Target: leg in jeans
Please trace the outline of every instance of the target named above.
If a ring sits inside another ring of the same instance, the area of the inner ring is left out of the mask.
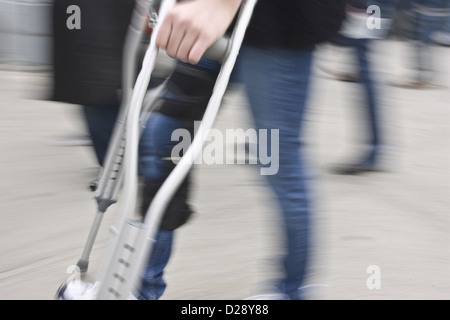
[[[142,135],[140,149],[139,170],[142,175],[156,179],[163,179],[169,174],[167,160],[163,160],[170,147],[172,130],[179,128],[184,126],[184,122],[180,120],[164,116],[159,114],[156,114],[149,118],[148,124]],[[171,252],[173,237],[173,231],[161,229],[157,234],[153,252],[151,256],[152,266],[146,270],[144,276],[144,290],[138,294],[138,298],[145,299],[156,299],[160,297],[165,289],[166,285],[163,279],[163,271],[169,259]],[[112,133],[119,108],[118,104],[117,106],[99,107],[92,107],[88,106],[84,107],[84,113],[99,164],[103,164],[109,141]],[[151,285],[147,284],[151,278]]]
[[[148,266],[144,271],[142,279],[142,285],[137,294],[137,299],[142,300],[157,300],[162,296],[166,288],[166,283],[163,277],[163,272],[169,260],[171,254],[174,235],[174,231],[160,229],[157,234],[153,247]]]
[[[84,116],[96,156],[99,165],[103,165],[111,135],[112,135],[113,130],[120,106],[118,105],[106,106],[83,106]]]
[[[149,118],[147,125],[142,134],[140,149],[139,166],[140,174],[147,179],[151,179],[155,181],[164,180],[170,172],[171,165],[169,160],[171,149],[176,142],[171,141],[171,136],[173,131],[184,126],[184,121],[156,113]],[[165,290],[166,284],[163,278],[163,271],[167,264],[171,254],[174,232],[170,230],[160,229],[156,237],[148,265],[144,272],[142,285],[137,295],[138,299],[147,300],[158,300]]]
[[[220,65],[216,62],[204,59],[196,66],[179,63],[167,83],[168,92],[162,96],[163,103],[158,112],[151,115],[142,134],[140,145],[139,170],[145,181],[143,193],[143,203],[142,208],[144,213],[159,188],[175,166],[171,158],[172,148],[180,142],[172,140],[172,133],[178,129],[185,129],[189,131],[192,138],[194,133],[194,121],[201,119],[215,82]],[[169,205],[163,218],[162,223],[153,246],[151,254],[143,275],[142,284],[137,295],[137,299],[148,300],[155,300],[160,298],[165,290],[166,284],[163,278],[163,272],[170,258],[174,235],[174,230],[186,222],[190,215],[191,211],[187,203],[188,195],[188,184],[189,176],[186,181],[182,184]]]
[[[293,299],[300,299],[298,291],[305,279],[310,245],[309,241],[310,233],[310,197],[308,193],[307,171],[302,158],[302,134],[301,130],[309,88],[312,57],[312,50],[299,50],[257,49],[243,46],[239,60],[239,75],[245,84],[257,131],[266,128],[269,136],[272,129],[279,130],[279,169],[277,173],[272,175],[267,175],[268,181],[273,190],[281,209],[286,253],[282,260],[284,275],[279,282],[279,290]]]
[[[373,71],[369,56],[369,50],[370,40],[366,39],[354,39],[355,45],[357,53],[360,70],[359,72],[361,80],[361,83],[364,87],[366,98],[365,116],[368,129],[368,140],[369,150],[366,157],[363,159],[361,164],[371,166],[376,165],[378,154],[380,150],[381,141],[380,120],[380,112],[379,99],[376,90]]]
[[[423,7],[414,11],[415,24],[414,37],[416,41],[416,58],[418,70],[417,81],[420,82],[431,82],[433,79],[433,75],[436,71],[432,60],[432,48],[429,46],[433,43],[430,37],[433,32],[439,30],[443,25],[445,21],[445,13],[434,13],[432,10],[440,9],[444,11],[449,9],[449,0],[416,0],[415,3]]]

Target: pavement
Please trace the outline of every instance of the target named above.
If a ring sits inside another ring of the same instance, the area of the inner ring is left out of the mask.
[[[308,158],[312,168],[315,206],[314,225],[314,257],[308,282],[312,299],[379,300],[450,299],[450,293],[450,193],[449,165],[450,137],[450,48],[433,47],[436,86],[425,89],[408,89],[388,85],[389,81],[405,77],[409,74],[412,51],[408,43],[390,40],[378,44],[373,53],[382,94],[386,146],[385,171],[356,176],[335,175],[328,170],[332,165],[353,159],[357,155],[364,133],[360,113],[362,101],[359,84],[339,81],[322,72],[320,66],[352,67],[350,53],[341,48],[322,47],[318,52],[309,111],[305,124]],[[50,70],[2,66],[0,70],[0,257],[0,300],[51,300],[60,284],[69,276],[67,269],[76,263],[81,253],[96,211],[96,205],[87,185],[97,177],[98,170],[78,106],[46,100],[51,80]],[[261,176],[249,165],[203,165],[195,165],[192,201],[197,212],[194,218],[177,232],[174,252],[166,271],[168,287],[163,299],[212,300],[240,300],[259,292],[263,283],[277,274],[276,255],[280,252],[277,223],[277,211]],[[245,99],[239,87],[231,86],[216,123],[218,129],[250,127]],[[88,277],[95,279],[108,241],[110,226],[117,210],[115,204],[107,212],[92,253]]]

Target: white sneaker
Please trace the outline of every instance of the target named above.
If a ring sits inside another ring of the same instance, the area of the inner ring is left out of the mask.
[[[97,295],[99,286],[99,282],[93,283],[85,282],[78,280],[73,280],[62,285],[59,289],[56,295],[59,300],[94,300]]]
[[[280,292],[274,287],[270,286],[267,286],[257,291],[262,292],[267,292],[265,293],[259,294],[243,299],[246,300],[290,300],[289,296]],[[328,288],[328,285],[320,284],[310,284],[312,285],[307,285],[299,288],[298,291],[301,300],[302,299],[309,298],[317,289],[321,289]]]
[[[131,293],[130,293],[127,298],[127,300],[139,300],[135,294]]]
[[[267,293],[265,294],[261,294],[249,297],[244,299],[245,300],[288,300],[290,299],[286,295],[279,293]]]

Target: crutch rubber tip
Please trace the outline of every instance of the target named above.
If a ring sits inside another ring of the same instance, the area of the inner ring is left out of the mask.
[[[89,184],[89,189],[93,192],[97,190],[98,186],[98,181],[94,181]]]
[[[77,261],[77,266],[79,269],[80,273],[86,273],[88,269],[89,261],[81,260],[81,259]]]

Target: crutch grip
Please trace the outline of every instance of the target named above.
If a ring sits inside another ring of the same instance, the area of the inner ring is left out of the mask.
[[[228,37],[224,36],[216,41],[205,53],[203,56],[205,58],[216,61],[222,63],[225,58],[227,53],[229,49],[230,40]]]

